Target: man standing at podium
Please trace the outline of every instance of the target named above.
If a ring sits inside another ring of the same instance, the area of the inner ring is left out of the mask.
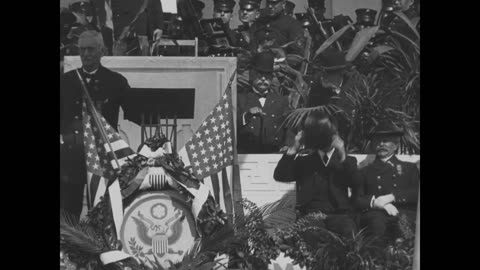
[[[60,207],[77,217],[81,215],[84,187],[87,176],[84,152],[82,118],[82,105],[84,94],[76,70],[72,70],[62,75],[60,85],[60,132],[61,136],[60,155]],[[125,93],[130,87],[125,77],[102,66],[100,61],[105,49],[101,33],[94,31],[85,31],[80,36],[78,42],[82,67],[79,69],[96,109],[114,129],[117,129],[119,108],[122,104]]]

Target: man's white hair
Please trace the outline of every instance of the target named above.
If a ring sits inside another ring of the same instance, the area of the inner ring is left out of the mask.
[[[83,32],[82,32],[79,37],[78,42],[80,45],[80,41],[83,39],[94,39],[97,43],[98,46],[102,48],[104,47],[104,43],[102,34],[96,31],[92,30],[87,30]]]

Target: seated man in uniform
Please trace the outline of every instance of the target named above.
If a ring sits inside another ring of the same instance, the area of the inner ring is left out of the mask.
[[[336,120],[322,111],[313,111],[306,119],[303,130],[299,132],[295,138],[295,142],[280,159],[274,171],[274,180],[281,182],[296,182],[297,218],[313,213],[320,212],[327,215],[325,220],[316,220],[313,225],[322,227],[346,237],[351,237],[356,228],[353,218],[354,214],[350,199],[348,195],[348,188],[354,188],[354,182],[358,182],[357,158],[347,156],[342,139],[338,135]],[[314,232],[310,237],[316,237]]]
[[[253,56],[250,74],[250,79],[252,88],[238,94],[237,106],[238,132],[238,153],[273,153],[278,152],[285,143],[287,134],[286,129],[280,127],[285,118],[285,114],[289,111],[288,98],[277,93],[271,89],[273,76],[274,54],[270,52],[263,52]]]
[[[392,237],[393,230],[398,224],[398,219],[400,215],[404,215],[409,224],[413,224],[415,220],[417,207],[419,184],[419,171],[414,163],[400,161],[395,155],[398,148],[403,131],[391,124],[381,123],[375,130],[373,134],[372,143],[376,153],[376,158],[374,162],[362,169],[361,174],[362,176],[357,188],[357,195],[355,199],[355,204],[356,208],[362,211],[359,222],[361,227],[366,227],[368,232],[374,236],[378,237],[378,243],[382,245],[386,243],[387,239]]]

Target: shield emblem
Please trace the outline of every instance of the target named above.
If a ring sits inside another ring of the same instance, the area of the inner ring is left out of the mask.
[[[136,198],[125,208],[123,221],[120,232],[120,239],[123,244],[123,251],[129,254],[146,265],[153,269],[153,265],[149,262],[155,262],[155,258],[161,263],[162,267],[167,268],[170,266],[168,259],[174,263],[181,261],[188,250],[192,247],[197,236],[195,221],[185,197],[181,194],[175,191],[150,191],[141,194]]]

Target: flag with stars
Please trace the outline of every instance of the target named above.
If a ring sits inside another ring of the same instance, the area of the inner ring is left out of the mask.
[[[230,184],[232,180],[234,127],[231,89],[229,86],[218,103],[213,109],[190,139],[185,145],[183,150],[187,153],[189,162],[192,167],[193,173],[198,179],[203,179],[205,184],[210,187],[217,202],[226,210],[227,214],[232,212],[232,206]]]
[[[87,169],[87,200],[89,209],[93,207],[100,201],[100,197],[104,195],[109,184],[115,179],[116,175],[115,170],[119,167],[112,153],[114,151],[120,166],[124,164],[128,158],[133,158],[136,154],[114,129],[106,121],[103,116],[99,115],[99,118],[105,132],[105,138],[101,133],[92,115],[88,109],[84,100],[82,107],[84,145]]]

